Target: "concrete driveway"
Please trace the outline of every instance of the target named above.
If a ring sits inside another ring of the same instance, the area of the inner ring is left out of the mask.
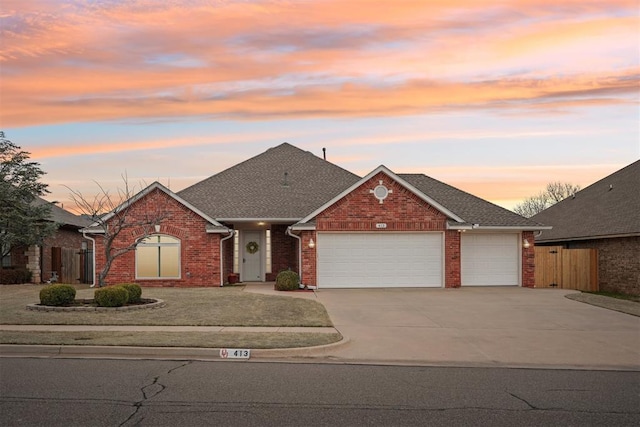
[[[404,363],[482,366],[533,366],[640,370],[640,318],[564,298],[570,291],[549,289],[503,288],[461,288],[457,289],[404,289],[320,290],[314,293],[296,293],[299,297],[315,298],[326,307],[336,328],[349,340],[348,344],[325,350],[323,356],[336,360],[384,363]]]

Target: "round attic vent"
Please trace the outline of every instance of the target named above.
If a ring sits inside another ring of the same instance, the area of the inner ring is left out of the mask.
[[[386,199],[389,193],[389,191],[386,186],[385,186],[381,184],[375,187],[373,192],[375,197],[381,202],[385,199]]]

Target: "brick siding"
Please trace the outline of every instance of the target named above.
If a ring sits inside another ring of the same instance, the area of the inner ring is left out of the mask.
[[[593,248],[598,250],[598,269],[599,289],[603,291],[624,293],[634,295],[640,295],[640,236],[633,236],[631,237],[611,238],[569,242],[564,244],[565,248],[574,249]]]
[[[266,278],[267,281],[275,281],[276,276],[280,271],[287,270],[298,271],[298,262],[297,241],[298,240],[286,234],[288,225],[280,224],[273,224],[271,227],[271,252],[272,266],[271,273],[267,273]]]
[[[459,236],[456,231],[446,231],[446,216],[410,191],[380,172],[320,214],[316,218],[316,231],[371,232],[387,233],[392,232],[445,232],[445,255],[447,259],[445,271],[445,287],[460,287],[460,247]],[[315,249],[308,248],[308,241],[311,236],[316,240],[315,234],[303,233],[303,270],[306,284],[315,285],[317,280]],[[381,182],[392,191],[381,204],[370,191]],[[377,223],[385,223],[387,228],[381,229],[377,228]]]
[[[530,243],[530,248],[522,248],[522,287],[534,288],[535,284],[535,260],[534,237],[534,233],[531,231],[526,231],[522,233],[522,243],[525,239]]]
[[[162,212],[163,217],[159,234],[169,235],[180,240],[181,244],[181,262],[180,269],[181,279],[135,279],[135,251],[131,251],[115,259],[106,279],[107,285],[129,282],[135,282],[143,286],[198,286],[203,287],[220,286],[221,275],[220,266],[220,240],[224,235],[204,232],[207,222],[201,217],[159,190],[155,190],[136,202],[130,209],[128,214],[132,220],[142,219],[155,212]],[[123,230],[114,243],[114,247],[122,247],[143,236],[143,229]],[[96,276],[102,269],[105,263],[104,242],[100,234],[92,236],[96,239]]]
[[[435,208],[381,172],[323,211],[316,218],[316,228],[318,232],[374,232],[378,233],[399,232],[444,232],[444,256],[445,260],[444,285],[448,288],[456,288],[461,286],[461,256],[460,233],[455,230],[446,230],[447,217]],[[303,279],[305,284],[316,285],[317,281],[316,260],[316,250],[308,247],[309,238],[317,240],[315,232],[302,232],[303,244]],[[531,243],[531,248],[522,251],[522,286],[534,287],[533,232],[524,232],[522,237]],[[381,205],[370,191],[381,182],[392,191]],[[387,228],[381,229],[377,228],[377,223],[385,223]]]

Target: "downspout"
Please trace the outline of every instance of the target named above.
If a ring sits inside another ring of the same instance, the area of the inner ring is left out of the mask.
[[[286,234],[297,239],[298,241],[298,264],[299,270],[300,284],[303,284],[302,269],[302,238],[292,233],[290,225],[287,229]]]
[[[89,286],[92,288],[95,287],[96,283],[95,282],[96,269],[96,265],[95,261],[96,253],[95,239],[87,236],[85,231],[82,232],[84,238],[90,240],[92,243],[92,274],[93,283]]]
[[[224,266],[223,247],[223,243],[224,241],[229,239],[235,235],[235,230],[229,230],[230,233],[229,236],[225,237],[220,240],[220,287],[224,287]]]

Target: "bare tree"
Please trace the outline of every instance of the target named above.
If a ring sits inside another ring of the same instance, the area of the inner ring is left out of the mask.
[[[89,227],[88,232],[98,235],[103,241],[105,263],[102,269],[98,274],[97,286],[102,287],[115,259],[135,249],[139,242],[145,238],[155,233],[155,226],[160,224],[167,216],[166,205],[154,199],[149,187],[137,193],[135,187],[130,187],[126,174],[122,175],[123,187],[117,189],[117,195],[113,195],[101,185],[96,182],[100,192],[90,198],[86,197],[80,192],[67,187],[71,193],[71,198],[81,213],[95,222]],[[143,204],[140,208],[133,209],[134,205]],[[125,236],[124,231],[130,232]],[[135,235],[137,238],[128,238]]]
[[[537,195],[528,198],[514,207],[513,211],[522,216],[529,218],[562,200],[573,195],[580,190],[580,186],[569,183],[552,182],[547,184],[546,188]]]

